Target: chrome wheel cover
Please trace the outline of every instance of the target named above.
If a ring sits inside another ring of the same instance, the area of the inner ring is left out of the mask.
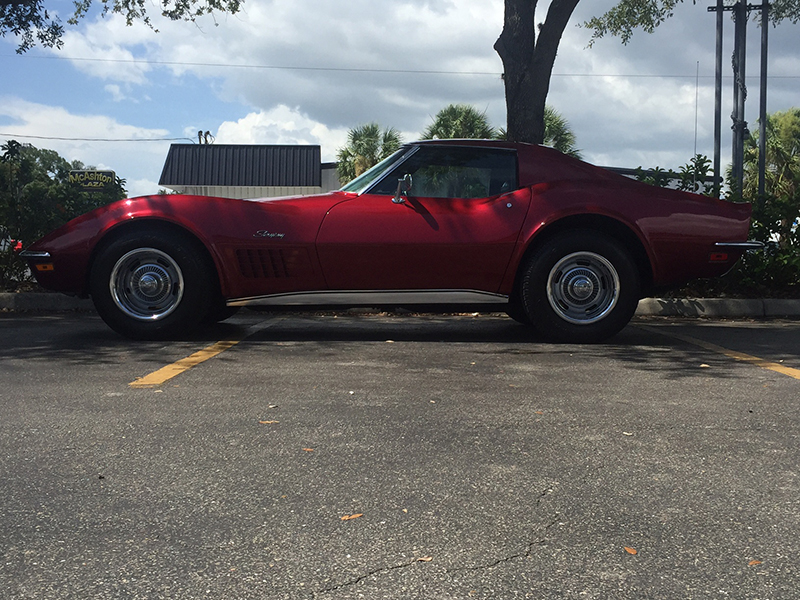
[[[605,258],[595,253],[583,251],[571,254],[560,259],[550,272],[547,282],[547,295],[550,305],[560,318],[572,324],[585,325],[595,323],[608,315],[616,305],[620,295],[620,279],[615,267]]]
[[[112,298],[117,307],[128,316],[141,321],[156,321],[164,318],[173,312],[180,303],[184,292],[184,283],[182,271],[176,262],[168,254],[153,248],[137,248],[122,256],[116,263],[111,273],[109,284]]]

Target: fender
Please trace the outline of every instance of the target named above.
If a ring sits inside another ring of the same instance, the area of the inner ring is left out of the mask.
[[[507,273],[502,285],[501,293],[510,294],[514,287],[518,273],[526,258],[536,247],[550,236],[565,230],[576,229],[593,229],[623,240],[632,251],[646,279],[650,281],[656,260],[646,234],[637,223],[625,217],[622,210],[609,210],[610,202],[603,206],[593,202],[587,203],[585,198],[597,198],[598,185],[591,186],[591,195],[588,186],[564,181],[543,183],[531,186],[531,204]]]

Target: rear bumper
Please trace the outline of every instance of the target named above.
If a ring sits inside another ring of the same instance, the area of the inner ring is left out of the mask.
[[[743,242],[719,242],[715,243],[715,247],[724,250],[735,250],[746,251],[764,249],[764,243],[756,241],[745,241]]]

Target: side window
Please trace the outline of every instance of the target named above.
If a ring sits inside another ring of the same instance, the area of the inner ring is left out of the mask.
[[[415,154],[384,177],[370,192],[376,194],[394,194],[397,188],[397,181],[407,174],[412,176],[413,186],[408,195],[414,197],[451,198],[480,198],[502,194],[517,189],[517,169],[516,154],[513,150],[451,146],[422,146]]]

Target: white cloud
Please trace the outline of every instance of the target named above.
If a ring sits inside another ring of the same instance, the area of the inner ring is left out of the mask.
[[[5,130],[22,135],[23,131],[32,135],[48,135],[61,138],[71,138],[65,142],[71,143],[79,138],[101,137],[107,138],[146,139],[166,136],[169,131],[161,129],[147,129],[124,124],[106,115],[72,114],[60,107],[31,102],[11,96],[0,97],[0,116],[8,117],[19,124],[4,126]]]
[[[126,26],[123,18],[118,15],[112,15],[105,18],[99,17],[95,23],[77,30],[67,29],[63,36],[63,48],[49,50],[50,54],[59,58],[76,59],[73,64],[76,69],[85,75],[103,80],[139,84],[146,84],[153,67],[144,61],[137,62],[139,46],[151,40],[153,32],[141,24],[131,27]]]
[[[268,3],[246,3],[241,15],[218,15],[216,27],[211,19],[201,19],[198,26],[154,17],[157,34],[140,25],[120,31],[124,24],[120,17],[99,18],[65,40],[66,57],[87,57],[136,58],[157,61],[165,66],[111,63],[103,68],[77,60],[76,67],[107,80],[143,84],[154,81],[158,73],[170,72],[177,84],[187,75],[206,80],[220,98],[266,111],[280,105],[301,107],[304,113],[330,127],[352,127],[374,119],[409,131],[426,127],[428,116],[450,102],[474,102],[482,107],[493,102],[501,112],[504,94],[499,76],[502,66],[492,47],[502,25],[502,0],[485,0],[457,3],[409,1],[389,4],[360,0],[343,3],[320,3],[316,0],[282,0]],[[414,71],[490,72],[496,75],[467,76]]]
[[[125,186],[129,197],[133,197],[153,194],[157,193],[159,189],[165,189],[154,180],[144,179],[127,179]]]
[[[271,110],[251,113],[236,121],[226,121],[221,124],[216,135],[216,143],[231,144],[319,144],[327,155],[323,155],[323,161],[334,160],[334,150],[346,143],[347,128],[331,129],[319,122],[311,119],[297,110],[281,105]]]
[[[119,102],[126,99],[126,95],[122,91],[119,85],[113,84],[109,84],[104,87],[105,91],[111,95],[115,102]]]

